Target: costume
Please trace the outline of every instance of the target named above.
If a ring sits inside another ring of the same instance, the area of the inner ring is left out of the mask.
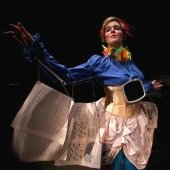
[[[101,164],[115,166],[114,158],[116,160],[118,155],[123,153],[126,159],[123,160],[129,161],[130,167],[133,163],[134,169],[144,169],[146,166],[151,152],[154,130],[157,126],[157,109],[154,103],[148,102],[142,102],[142,101],[130,104],[126,103],[121,85],[129,81],[129,78],[144,80],[144,77],[142,73],[137,67],[133,61],[122,63],[116,60],[112,57],[106,57],[99,55],[93,55],[87,62],[72,68],[68,68],[58,62],[55,58],[51,56],[40,41],[39,34],[34,34],[34,41],[31,48],[24,48],[24,56],[27,61],[32,62],[32,56],[38,55],[41,61],[55,72],[59,73],[62,77],[68,83],[76,82],[80,80],[85,80],[90,77],[96,77],[98,81],[106,90],[106,98],[103,97],[97,101],[89,103],[75,103],[68,96],[64,96],[60,93],[62,100],[66,102],[64,110],[60,109],[62,104],[55,108],[55,104],[53,102],[55,113],[52,117],[54,122],[57,120],[62,120],[60,125],[51,129],[56,129],[55,135],[46,124],[44,128],[39,128],[41,123],[40,121],[38,125],[32,124],[29,128],[27,121],[23,126],[23,106],[17,115],[12,125],[14,128],[14,148],[17,153],[17,149],[21,151],[20,147],[17,148],[18,142],[18,137],[22,138],[28,136],[29,139],[28,144],[32,140],[41,141],[43,149],[37,155],[30,157],[24,156],[23,161],[55,160],[55,165],[67,165],[74,164],[86,166],[93,168],[100,168]],[[41,90],[37,93],[40,95],[43,91],[45,96],[51,95],[51,91],[56,94],[52,99],[59,95],[59,93],[43,85],[38,83],[33,90]],[[30,121],[36,119],[37,121],[40,115],[36,117],[35,109],[39,110],[39,107],[36,106],[30,114],[27,114]],[[150,82],[144,84],[145,91],[148,92],[153,89]],[[60,118],[55,115],[62,114],[63,110],[65,114]],[[127,115],[130,111],[130,115],[126,117],[120,116],[120,111],[122,115]],[[36,96],[32,96],[30,98],[35,100]],[[112,96],[107,105],[106,104],[110,96]],[[38,130],[33,128],[34,126],[38,126]],[[41,86],[45,89],[43,90],[39,87]],[[48,116],[48,108],[46,113]],[[26,148],[28,149],[29,144]]]

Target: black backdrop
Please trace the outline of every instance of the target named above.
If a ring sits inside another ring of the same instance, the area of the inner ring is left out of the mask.
[[[11,38],[3,35],[3,32],[9,28],[8,23],[16,23],[19,21],[32,33],[39,32],[44,43],[49,51],[62,63],[69,67],[85,62],[93,53],[101,51],[101,44],[99,36],[99,30],[103,20],[107,17],[113,15],[126,20],[133,26],[133,33],[134,37],[128,39],[128,45],[137,64],[145,74],[146,79],[151,80],[157,75],[170,75],[169,62],[169,48],[170,30],[167,6],[163,1],[148,5],[145,1],[132,3],[126,2],[115,2],[110,0],[101,2],[89,2],[85,1],[75,2],[64,2],[46,1],[42,2],[38,0],[36,1],[31,0],[27,1],[21,1],[1,2],[0,7],[0,57],[0,74],[1,108],[0,131],[1,138],[0,143],[0,156],[2,164],[7,169],[26,169],[30,170],[49,169],[67,169],[75,168],[80,169],[80,167],[73,166],[67,167],[55,167],[50,163],[25,163],[18,161],[11,149],[12,131],[10,124],[16,113],[30,91],[36,79],[37,71],[24,64],[22,58],[22,47]],[[168,115],[170,111],[169,106],[169,96],[170,92],[169,87],[166,86],[162,89],[161,96],[152,98],[154,102],[158,104],[159,114],[158,128],[155,132],[153,150],[147,169],[150,170],[156,170],[164,167],[168,165],[168,154],[170,150],[169,143],[169,138],[170,132]],[[80,96],[86,96],[85,101],[88,98],[87,93],[89,86],[78,88],[75,93],[77,96],[78,101]],[[103,94],[99,86],[97,88],[99,97]],[[88,169],[82,166],[81,169]]]

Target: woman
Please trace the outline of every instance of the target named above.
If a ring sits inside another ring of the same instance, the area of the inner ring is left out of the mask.
[[[11,34],[20,44],[24,46],[24,56],[27,61],[32,62],[37,59],[54,71],[60,74],[66,83],[74,83],[79,82],[84,83],[80,80],[85,80],[91,77],[96,77],[98,81],[104,88],[106,96],[97,101],[96,102],[96,109],[98,113],[104,117],[104,121],[101,125],[103,132],[101,136],[101,141],[103,145],[102,152],[102,165],[106,165],[111,170],[117,170],[121,169],[126,170],[131,170],[144,169],[146,166],[151,152],[154,130],[157,125],[157,109],[154,103],[138,101],[130,103],[127,102],[123,89],[124,84],[131,80],[137,79],[143,81],[145,76],[143,74],[132,60],[131,58],[131,54],[128,49],[124,46],[123,41],[130,35],[130,26],[123,20],[113,16],[112,16],[105,19],[100,32],[102,41],[107,46],[103,46],[103,55],[92,55],[87,62],[72,68],[68,68],[60,63],[52,56],[48,52],[40,41],[40,38],[38,34],[32,35],[25,29],[21,23],[15,24],[10,24],[13,30],[5,33],[7,34]],[[154,89],[160,89],[163,85],[155,80],[154,80],[150,82],[143,83],[144,89],[146,93]]]

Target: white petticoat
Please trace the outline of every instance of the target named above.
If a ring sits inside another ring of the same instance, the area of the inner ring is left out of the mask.
[[[124,152],[128,159],[139,169],[143,169],[146,165],[151,152],[154,130],[157,126],[158,111],[154,103],[148,102],[142,102],[138,103],[140,106],[138,112],[135,116],[128,118],[124,118],[113,115],[105,110],[101,103],[102,98],[96,102],[86,103],[75,103],[70,97],[65,95],[38,81],[35,85],[20,109],[14,119],[11,125],[14,128],[12,146],[17,157],[22,161],[28,162],[43,161],[49,161],[54,160],[56,166],[71,165],[80,165],[92,168],[100,168],[102,164],[110,164],[121,149],[123,147]]]

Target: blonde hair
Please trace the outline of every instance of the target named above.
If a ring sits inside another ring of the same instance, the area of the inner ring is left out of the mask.
[[[102,42],[105,42],[105,29],[107,24],[112,21],[117,21],[120,25],[121,28],[123,32],[124,38],[124,40],[127,34],[131,36],[132,36],[130,33],[130,25],[128,24],[123,20],[114,16],[111,16],[107,18],[103,21],[102,27],[100,31],[100,36],[102,40]]]

